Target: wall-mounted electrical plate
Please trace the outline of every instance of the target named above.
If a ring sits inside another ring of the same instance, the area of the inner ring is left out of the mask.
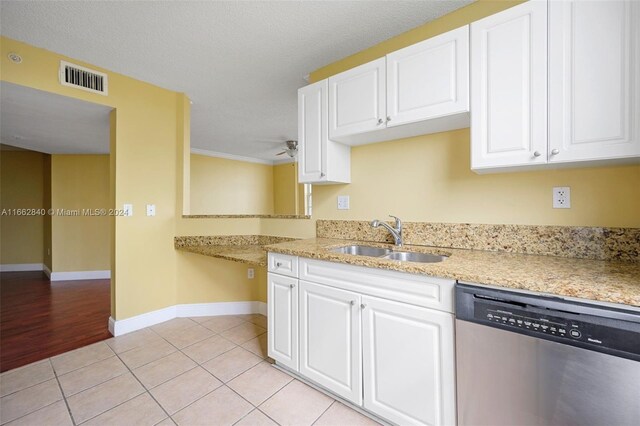
[[[247,273],[247,278],[249,279],[253,279],[255,276],[255,272],[254,268],[248,268]]]
[[[124,216],[133,216],[133,205],[131,204],[124,204],[123,206]]]
[[[348,210],[350,207],[350,198],[347,194],[342,196],[338,196],[337,199],[337,209],[342,210]]]
[[[558,208],[567,209],[571,208],[570,187],[553,187],[553,208]]]
[[[146,207],[146,215],[149,216],[155,216],[156,214],[156,208],[155,204],[147,204]]]

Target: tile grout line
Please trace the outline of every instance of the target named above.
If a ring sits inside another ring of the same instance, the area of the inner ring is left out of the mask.
[[[51,377],[30,385],[12,392],[1,396],[0,399],[13,395],[24,390],[29,389],[33,387],[41,384],[45,382],[53,379],[53,377]],[[44,359],[48,361],[50,359],[48,358]],[[41,361],[36,361],[38,362],[42,362],[43,360],[39,360]],[[52,369],[53,371],[53,366]]]
[[[106,345],[106,340],[110,339],[106,339],[101,341],[82,347],[48,358],[55,373],[58,374],[53,365],[52,359],[58,357],[77,351],[88,348],[90,346],[98,345],[103,342],[111,352],[115,355],[115,351],[113,351],[111,347],[107,344]],[[63,376],[70,373],[74,372],[83,368],[91,366],[99,362],[106,360],[111,357],[100,359],[95,360],[95,361],[77,368],[67,371],[59,375]]]
[[[140,380],[135,374],[123,360],[119,358],[118,354],[116,354],[121,362],[123,363],[131,375],[142,387],[144,391],[141,394],[137,395],[130,399],[116,406],[111,408],[104,412],[107,412],[137,397],[146,393],[148,394],[167,416],[168,418],[172,418],[169,414],[165,409],[156,399],[149,390]],[[166,418],[158,422],[158,423],[163,422]],[[94,416],[94,418],[96,417],[98,416]]]
[[[68,395],[65,394],[64,389],[62,389],[63,393],[63,397],[64,395],[66,399],[68,396],[69,398],[100,385],[126,374],[126,371],[102,381],[98,383],[96,383],[89,387]],[[113,356],[89,365],[85,366],[88,367],[94,366],[100,362],[108,360],[112,358],[117,358],[117,354],[116,356],[115,352]],[[66,373],[61,376],[64,376],[71,373]],[[74,372],[79,370],[81,369],[76,369],[78,370],[74,370]]]
[[[159,337],[170,345],[174,347],[177,351],[178,352],[185,356],[189,359],[196,363],[196,366],[189,370],[184,372],[183,373],[156,386],[156,387],[184,374],[194,369],[199,367],[201,368],[217,380],[221,381],[221,386],[218,387],[210,392],[209,392],[193,401],[191,403],[184,407],[174,413],[174,415],[192,405],[201,399],[214,392],[223,386],[225,386],[225,383],[201,365],[198,361],[194,360],[183,352],[182,350],[178,348],[165,338],[158,333],[157,331],[149,329],[153,332],[156,333]],[[138,378],[135,374],[124,361],[121,360],[125,366],[130,372],[135,379],[136,379],[155,402],[156,402],[171,421],[175,423],[175,422],[172,416],[166,410],[156,399],[151,392]],[[156,361],[152,361],[149,363],[143,365],[147,365]],[[199,342],[195,342],[194,345],[201,342],[200,340]],[[166,356],[172,355],[174,354],[172,353]],[[215,334],[213,335],[218,335],[218,334],[214,332]],[[194,320],[194,323],[198,324],[200,323],[196,323]],[[240,347],[237,344],[236,347]],[[208,362],[210,360],[208,360],[204,362]],[[135,367],[138,368],[143,367],[141,366],[139,367]],[[201,341],[206,340],[205,338]],[[235,346],[235,342],[230,342],[234,343]],[[115,408],[114,406],[112,409]],[[115,355],[118,356],[118,354]],[[216,357],[212,358],[213,359]]]
[[[315,425],[322,416],[338,401],[334,399],[333,401],[312,423],[311,426]]]
[[[99,416],[120,406],[146,393],[148,393],[153,400],[157,403],[157,401],[153,397],[145,386],[140,381],[130,368],[111,347],[109,347],[114,353],[114,354],[125,367],[131,375],[143,388],[143,392],[132,397],[118,404],[87,419],[82,422],[83,424]],[[122,374],[109,379],[84,390],[82,392],[95,388],[95,387],[127,374],[126,372]],[[168,417],[170,417],[164,408],[158,403],[158,404]],[[72,420],[74,423],[74,425],[78,425],[75,421],[72,416]],[[137,349],[138,348],[133,348],[129,350]],[[159,337],[164,340],[162,336]],[[122,353],[128,352],[127,350]],[[81,393],[79,392],[73,395]],[[148,363],[143,365],[148,365]],[[169,342],[167,342],[172,346]],[[63,397],[64,399],[64,392]],[[66,397],[65,400],[66,403]]]
[[[49,358],[49,362],[53,371],[54,375],[55,378],[57,382],[64,402],[71,420],[73,425],[77,425],[77,423],[70,408],[68,401],[60,382],[59,379],[58,375],[51,361],[51,358]]]
[[[214,374],[201,365],[212,360],[236,348],[242,348],[241,346],[219,335],[223,339],[227,340],[235,345],[234,347],[208,360],[204,361],[200,363],[194,360],[197,364],[197,366],[201,368],[217,380],[220,381],[221,385],[215,389],[198,398],[179,410],[174,413],[174,415],[186,409],[207,396],[223,387],[225,387],[237,395],[251,405],[255,409],[259,408],[253,404],[240,395],[227,385],[227,382],[225,382]],[[229,378],[229,382],[237,377],[255,366],[253,366],[230,379]],[[171,420],[175,423],[174,418],[170,416]],[[239,421],[247,415],[238,420]],[[188,355],[184,354],[185,355],[188,357]]]

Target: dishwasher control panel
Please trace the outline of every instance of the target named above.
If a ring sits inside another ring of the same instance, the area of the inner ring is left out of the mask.
[[[587,324],[577,321],[569,321],[562,318],[513,309],[507,310],[503,307],[481,302],[476,302],[475,317],[479,320],[483,319],[495,323],[510,327],[515,327],[532,332],[577,340],[585,340],[595,344],[603,344],[603,340],[596,337],[590,337],[588,332],[584,332],[590,328]]]
[[[456,319],[480,324],[508,331],[610,354],[640,361],[640,313],[609,308],[545,296],[524,295],[502,290],[489,289],[458,283],[456,287]]]

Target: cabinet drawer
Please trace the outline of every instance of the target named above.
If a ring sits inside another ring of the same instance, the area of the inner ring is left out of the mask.
[[[303,258],[299,259],[299,279],[324,284],[338,288],[354,291],[359,293],[436,309],[448,312],[453,312],[453,294],[455,281],[452,280],[371,268]]]
[[[292,277],[298,277],[298,257],[294,256],[276,253],[268,253],[268,271],[279,274]]]

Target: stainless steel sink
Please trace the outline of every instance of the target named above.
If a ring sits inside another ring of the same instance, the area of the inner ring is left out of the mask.
[[[391,253],[391,250],[383,248],[359,245],[349,245],[351,246],[346,246],[334,248],[329,250],[338,253],[356,255],[375,257],[379,257]]]
[[[414,252],[402,252],[398,251],[396,252],[392,252],[386,255],[382,256],[382,258],[387,259],[405,261],[425,263],[435,263],[440,262],[448,258],[447,256],[437,255],[424,253]]]
[[[447,259],[449,257],[447,256],[416,252],[394,251],[385,248],[360,245],[351,245],[329,249],[331,251],[336,253],[374,257],[385,259],[414,262],[425,263],[436,263]]]

